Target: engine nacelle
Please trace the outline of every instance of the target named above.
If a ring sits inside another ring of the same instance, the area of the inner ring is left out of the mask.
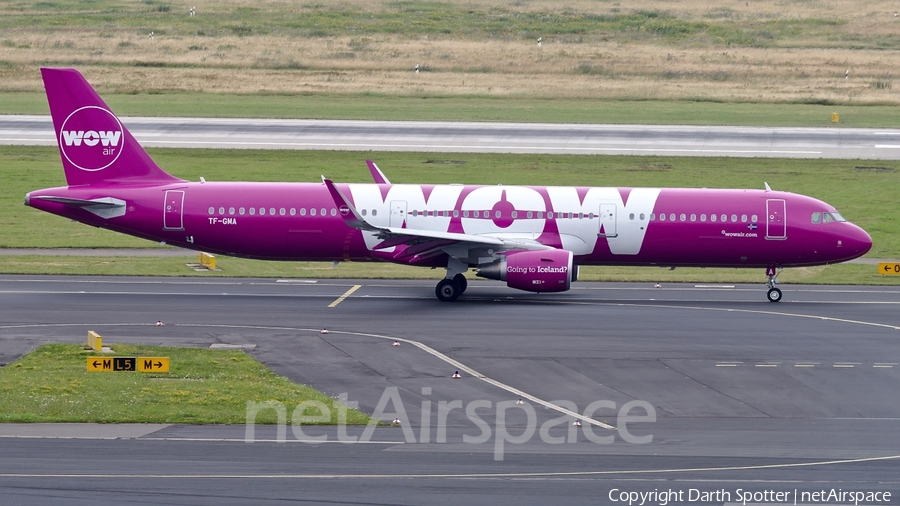
[[[480,268],[476,275],[486,278],[506,281],[509,287],[521,290],[535,292],[562,292],[570,289],[571,282],[577,280],[577,267],[573,267],[573,252],[566,250],[543,250],[539,251],[516,251],[510,252],[500,259],[493,263]]]

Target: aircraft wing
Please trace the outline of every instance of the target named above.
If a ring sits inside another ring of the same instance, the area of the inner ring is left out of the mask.
[[[378,238],[386,241],[379,247],[388,247],[403,244],[416,245],[416,249],[421,251],[438,250],[457,245],[472,247],[489,247],[497,251],[512,250],[545,250],[554,248],[543,245],[533,240],[500,238],[487,235],[478,235],[430,230],[393,227],[380,227],[371,224],[362,217],[349,200],[336,186],[331,180],[322,178],[328,189],[346,224],[351,227],[360,230],[375,232]]]

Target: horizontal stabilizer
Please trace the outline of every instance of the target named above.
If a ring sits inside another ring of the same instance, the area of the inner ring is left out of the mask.
[[[106,197],[88,200],[56,196],[35,196],[30,198],[40,200],[60,203],[69,206],[81,208],[105,219],[114,218],[125,215],[125,210],[126,202],[122,200],[111,197]]]
[[[74,198],[53,196],[36,196],[32,199],[56,202],[76,207],[123,207],[126,202],[109,197],[91,200],[78,199]]]

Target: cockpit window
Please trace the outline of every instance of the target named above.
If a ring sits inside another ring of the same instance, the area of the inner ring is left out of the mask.
[[[813,223],[819,223],[846,222],[846,220],[840,213],[836,212],[813,212],[811,218]]]

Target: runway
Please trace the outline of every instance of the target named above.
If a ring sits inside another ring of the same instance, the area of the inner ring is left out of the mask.
[[[435,122],[306,120],[129,117],[121,120],[145,147],[292,149],[452,152],[661,155],[666,156],[710,156],[900,160],[900,129],[735,127],[729,126],[690,126]],[[0,115],[0,145],[55,145],[53,126],[48,116]]]
[[[456,304],[439,304],[429,281],[224,279],[2,276],[0,282],[0,363],[6,363],[43,342],[81,342],[88,328],[101,332],[105,342],[241,347],[282,375],[354,402],[371,414],[392,391],[397,397],[381,411],[390,418],[403,406],[402,427],[349,428],[344,436],[335,427],[287,429],[283,438],[274,427],[256,427],[248,445],[246,426],[118,426],[0,425],[0,491],[6,504],[102,504],[122,503],[237,504],[315,503],[428,504],[492,503],[505,504],[628,504],[621,493],[681,492],[683,503],[693,491],[708,491],[711,504],[742,502],[737,492],[801,494],[833,489],[900,494],[900,287],[783,286],[785,302],[766,303],[763,286],[578,283],[565,294],[531,295],[507,289],[498,283],[475,281]],[[558,408],[568,409],[586,420],[579,429]],[[437,406],[451,407],[442,425]],[[465,412],[473,405],[484,428]]]

